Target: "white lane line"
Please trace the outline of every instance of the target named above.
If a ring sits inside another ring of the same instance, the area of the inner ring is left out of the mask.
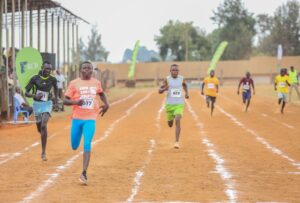
[[[217,151],[215,146],[214,145],[209,139],[205,131],[204,130],[204,124],[199,121],[199,118],[188,101],[186,101],[187,106],[189,111],[197,124],[198,128],[199,127],[202,138],[202,143],[206,146],[208,153],[208,154],[214,161],[216,165],[215,167],[216,171],[224,182],[225,184],[225,192],[227,196],[228,200],[228,202],[232,203],[237,202],[237,190],[236,192],[233,176],[231,172],[224,166],[225,161],[222,157]]]
[[[265,118],[269,118],[271,120],[284,126],[290,129],[295,129],[295,127],[289,124],[279,121],[276,119],[272,117],[265,113],[261,113],[261,116]],[[233,100],[223,95],[221,96],[232,103],[236,103],[234,104],[239,105],[241,106],[241,104],[236,102],[236,101]],[[256,112],[254,109],[253,112]]]
[[[141,179],[144,174],[144,171],[148,164],[150,163],[153,152],[154,152],[156,143],[154,139],[151,139],[150,142],[150,147],[148,150],[148,155],[146,160],[143,165],[136,173],[136,175],[134,179],[134,184],[131,190],[131,194],[126,201],[128,203],[130,203],[134,201],[134,199],[138,192],[141,184]],[[156,119],[156,127],[159,132],[160,132],[160,125],[161,115],[164,109],[164,105],[165,101],[164,99],[159,110],[158,111]]]
[[[294,166],[298,169],[300,170],[300,162],[298,162],[287,155],[279,149],[273,146],[269,143],[256,132],[253,130],[247,127],[235,117],[229,113],[227,112],[219,106],[217,105],[218,110],[226,116],[234,123],[240,127],[247,132],[253,135],[256,139],[258,141],[262,144],[268,149],[272,151],[274,154],[278,155],[283,158],[287,160],[290,164]]]
[[[133,201],[139,190],[141,183],[141,179],[144,174],[144,171],[148,164],[150,163],[153,152],[155,149],[155,147],[156,143],[154,139],[151,139],[150,142],[150,149],[149,147],[148,152],[147,159],[143,165],[136,173],[136,175],[134,179],[134,184],[131,190],[131,194],[129,198],[125,201],[128,203],[134,202]]]
[[[10,161],[18,157],[19,157],[30,150],[36,147],[41,144],[37,141],[35,142],[29,146],[28,146],[21,150],[13,153],[10,153],[10,156],[7,158],[1,161],[0,160],[0,165],[1,165]],[[49,140],[50,140],[60,134],[59,132],[56,132],[52,134],[48,139]]]
[[[9,157],[5,159],[0,161],[0,165],[1,165],[18,157],[19,157],[28,151],[38,146],[40,144],[38,141],[29,146],[24,148],[23,150],[12,153],[9,153]],[[111,104],[111,106],[113,106],[120,103],[125,101],[129,99],[135,95],[137,93],[133,93],[128,96],[119,100],[116,101]],[[52,135],[48,137],[48,141],[52,139],[61,133],[61,131],[58,131],[52,134]],[[70,125],[63,127],[63,130],[67,130],[70,129]]]
[[[55,171],[53,174],[49,174],[50,177],[37,187],[37,189],[33,192],[21,200],[20,203],[26,203],[30,202],[39,196],[48,188],[55,183],[59,176],[61,176],[63,172],[67,169],[73,164],[76,159],[78,159],[83,152],[81,151],[66,161],[63,165],[57,166]],[[152,93],[149,93],[147,96],[141,99],[125,112],[125,115],[124,115],[112,123],[109,128],[105,131],[103,136],[93,142],[93,146],[104,140],[108,137],[113,130],[115,126],[130,115],[131,115],[132,111],[136,108],[142,103],[150,97]]]

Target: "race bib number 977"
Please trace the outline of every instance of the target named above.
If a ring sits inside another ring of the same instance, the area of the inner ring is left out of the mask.
[[[93,109],[94,107],[94,99],[90,98],[87,99],[86,97],[84,100],[83,98],[84,102],[80,107],[80,108],[85,109]]]

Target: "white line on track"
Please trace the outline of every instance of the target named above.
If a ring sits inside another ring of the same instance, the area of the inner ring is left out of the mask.
[[[264,145],[267,149],[271,150],[274,154],[278,155],[283,158],[287,160],[289,163],[295,167],[300,170],[300,162],[298,162],[287,155],[279,149],[273,146],[269,143],[255,131],[247,127],[235,117],[229,113],[219,106],[217,106],[218,110],[226,116],[234,123],[240,127],[247,132],[251,134],[255,137],[257,141]]]
[[[286,127],[290,129],[295,129],[295,127],[289,124],[279,121],[276,119],[272,117],[265,113],[261,113],[261,116],[265,118],[267,118]],[[227,100],[231,102],[237,104],[235,105],[240,105],[241,107],[241,104],[227,97],[227,96],[222,95],[220,96]],[[254,110],[253,110],[254,112],[256,111]]]
[[[5,159],[0,161],[0,165],[1,165],[10,161],[18,157],[19,157],[28,151],[36,147],[41,144],[37,141],[31,145],[24,148],[23,150],[12,153],[7,153],[6,155],[8,156],[1,156],[0,154],[0,158],[3,157],[8,157]],[[125,101],[129,99],[135,95],[137,93],[133,93],[128,96],[119,100],[116,101],[111,104],[111,106],[113,106],[120,103]],[[52,134],[48,137],[48,141],[52,139],[61,133],[62,132],[61,130]],[[63,130],[67,130],[70,129],[70,125],[68,125],[64,127]]]
[[[208,153],[208,154],[214,161],[216,165],[215,167],[216,171],[220,176],[225,183],[225,188],[226,186],[225,192],[227,196],[228,200],[228,202],[232,203],[237,202],[237,191],[235,190],[235,186],[233,176],[229,170],[224,166],[225,161],[219,154],[216,150],[215,146],[214,145],[209,139],[207,135],[204,130],[204,124],[199,121],[199,118],[188,101],[186,101],[187,106],[189,111],[192,115],[200,130],[200,132],[202,136],[202,143],[206,146]]]
[[[136,173],[136,175],[134,179],[134,184],[131,190],[131,194],[129,198],[125,201],[128,203],[134,202],[133,201],[139,190],[141,183],[141,179],[144,174],[144,171],[148,164],[150,163],[153,152],[154,152],[156,143],[154,139],[151,139],[150,142],[150,148],[148,150],[148,155],[146,160],[143,165]]]
[[[51,174],[49,174],[50,177],[41,184],[40,184],[36,190],[21,200],[20,203],[26,203],[30,202],[40,195],[48,188],[52,185],[53,185],[60,175],[73,164],[76,159],[78,159],[83,152],[81,151],[65,162],[66,163],[57,167],[56,168],[55,173]],[[145,101],[150,97],[152,93],[149,93],[149,94],[141,99],[126,111],[124,115],[112,123],[109,128],[105,131],[103,136],[93,142],[93,145],[95,145],[102,141],[106,139],[113,130],[115,126],[130,115],[131,115],[132,111]]]
[[[136,173],[136,175],[134,179],[134,184],[131,190],[132,193],[131,194],[126,201],[128,203],[134,202],[133,201],[139,190],[141,183],[141,179],[144,174],[144,170],[147,166],[150,163],[153,152],[154,152],[156,143],[154,139],[151,139],[150,142],[150,147],[148,150],[148,155],[146,160],[143,165]],[[162,111],[164,110],[164,106],[165,100],[162,101],[161,107],[158,111],[156,119],[156,126],[159,133],[160,131],[160,122]]]

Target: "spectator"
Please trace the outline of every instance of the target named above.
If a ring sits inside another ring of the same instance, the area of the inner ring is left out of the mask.
[[[33,110],[33,108],[25,102],[25,101],[21,94],[21,89],[18,87],[16,87],[15,91],[14,98],[17,99],[17,100],[20,105],[21,110],[25,110],[29,112],[29,117],[32,114]],[[26,115],[25,113],[24,116]]]

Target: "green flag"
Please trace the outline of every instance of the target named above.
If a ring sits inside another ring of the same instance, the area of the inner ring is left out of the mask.
[[[138,51],[139,47],[139,39],[135,44],[135,45],[132,55],[131,63],[128,74],[128,79],[133,79],[133,78],[135,74],[135,68],[137,56]]]
[[[41,67],[43,62],[42,57],[38,50],[35,49],[30,47],[25,47],[27,48],[22,48],[18,53],[16,59],[16,71],[17,77],[21,88],[25,93],[25,88],[27,84],[32,76],[38,74],[39,70],[41,70]],[[30,105],[32,105],[33,101],[34,100],[28,98],[27,100]]]
[[[207,72],[209,74],[211,70],[215,70],[216,66],[224,52],[228,44],[228,42],[226,41],[224,41],[220,43],[216,51],[213,56],[213,57],[209,66],[209,68]]]

